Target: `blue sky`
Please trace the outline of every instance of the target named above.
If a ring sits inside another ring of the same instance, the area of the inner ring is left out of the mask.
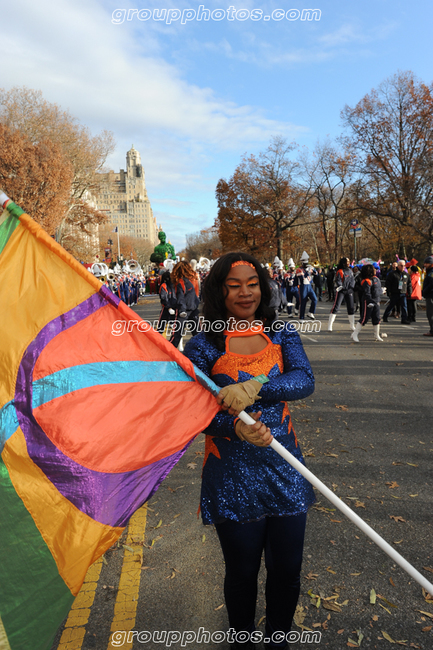
[[[2,8],[2,38],[0,42],[0,87],[25,86],[42,90],[45,98],[67,109],[95,133],[105,128],[113,132],[118,146],[107,164],[115,170],[125,167],[125,156],[132,143],[141,153],[153,212],[178,250],[184,245],[184,235],[212,225],[216,215],[215,187],[219,177],[229,178],[244,153],[257,153],[266,148],[272,135],[281,134],[312,150],[317,140],[341,134],[340,112],[345,104],[353,105],[384,79],[400,70],[411,70],[426,83],[432,83],[432,51],[433,3],[429,0],[408,3],[401,0],[296,0],[289,2],[250,0],[238,2],[171,0],[115,0],[111,1],[85,0],[15,0]],[[318,9],[312,20],[301,20],[304,9]],[[210,13],[209,20],[196,18],[200,5]],[[163,19],[155,20],[154,8]]]

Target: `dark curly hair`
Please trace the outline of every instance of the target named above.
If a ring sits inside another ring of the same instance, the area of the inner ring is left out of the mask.
[[[216,321],[227,320],[227,316],[225,302],[228,292],[224,285],[225,280],[229,273],[233,263],[237,261],[245,261],[253,265],[259,278],[259,282],[261,293],[261,300],[255,315],[256,319],[269,323],[275,319],[275,310],[269,307],[271,296],[268,273],[254,257],[246,253],[240,252],[232,252],[222,256],[215,263],[212,267],[204,283],[202,295],[204,303],[203,310],[204,319],[211,324]],[[209,332],[206,332],[206,337],[215,344],[218,350],[224,351],[224,337],[222,332],[212,332],[212,325]]]
[[[338,265],[338,269],[344,270],[343,269],[349,268],[350,264],[348,258],[346,257],[342,257],[339,262]]]
[[[360,273],[361,273],[361,278],[363,279],[372,278],[374,275],[374,268],[372,264],[367,264],[362,266]]]

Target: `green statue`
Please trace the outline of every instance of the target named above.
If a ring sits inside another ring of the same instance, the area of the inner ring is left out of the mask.
[[[159,231],[158,236],[160,243],[154,249],[154,251],[150,257],[150,261],[158,264],[162,263],[166,259],[176,259],[175,250],[172,244],[166,242],[166,235],[163,231]]]

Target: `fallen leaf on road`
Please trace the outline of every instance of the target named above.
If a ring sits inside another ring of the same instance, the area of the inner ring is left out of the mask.
[[[355,506],[355,507],[360,508],[361,508],[361,507],[365,509],[365,505],[364,502],[358,501],[356,501]]]
[[[431,631],[433,626],[427,626],[423,628],[422,627],[422,632],[427,632]]]
[[[325,601],[325,599],[322,603],[322,606],[326,609],[331,611],[340,612],[342,611],[340,607],[334,603],[333,602]]]
[[[310,572],[304,577],[308,580],[316,580],[316,579],[318,576],[318,574],[315,574],[311,572]]]
[[[389,487],[389,489],[393,489],[400,486],[399,485],[397,482],[393,481],[394,482],[386,482],[386,486],[387,484]]]
[[[377,597],[383,601],[388,605],[391,607],[396,608],[398,608],[397,605],[394,604],[388,600],[384,597],[378,594],[377,593]]]
[[[430,572],[433,573],[433,568],[425,566],[423,567],[424,569],[425,570]]]
[[[335,571],[330,568],[332,567],[327,567],[326,570],[331,573],[333,574],[337,574],[336,573]]]
[[[259,626],[266,620],[266,616],[262,616],[259,620],[258,622],[258,626]]]
[[[390,642],[391,643],[395,643],[395,642],[390,636],[388,633],[382,630],[381,632],[384,638]]]
[[[344,628],[339,630],[338,629],[337,634],[342,634],[344,632]]]
[[[195,469],[197,467],[197,463],[193,462],[191,462],[187,464],[187,467],[190,469]]]
[[[401,516],[394,516],[390,515],[389,517],[395,521],[398,522],[402,522],[406,523],[406,519],[405,521]]]
[[[162,524],[162,518],[154,528],[156,529],[160,527]]]
[[[433,618],[433,614],[422,610],[416,610],[418,611],[424,615],[429,617],[432,618]]]
[[[299,605],[297,605],[293,619],[295,623],[298,627],[303,627],[303,622],[306,616],[306,612],[304,610],[303,606]]]
[[[217,611],[224,607],[224,604],[221,604],[221,605],[215,608],[214,611]]]
[[[395,584],[392,578],[389,578],[389,580],[391,584],[391,585],[395,587]]]
[[[423,587],[422,589],[423,597],[425,598],[426,602],[432,602],[433,604],[433,595],[428,593]]]
[[[370,604],[375,604],[376,602],[376,593],[374,589],[371,589],[370,594]]]
[[[405,463],[408,465],[414,467],[418,467],[418,464],[409,463]]]
[[[348,409],[347,405],[338,405],[336,404],[335,406],[336,408],[344,411],[348,411]]]

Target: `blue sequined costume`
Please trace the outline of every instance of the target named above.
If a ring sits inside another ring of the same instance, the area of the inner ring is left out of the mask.
[[[234,418],[225,411],[220,411],[206,429],[206,446],[202,480],[201,509],[204,524],[218,523],[228,520],[243,522],[258,520],[265,516],[280,516],[304,513],[315,500],[312,485],[270,447],[258,447],[238,438],[234,429]],[[270,429],[275,438],[299,460],[304,463],[300,448],[293,428],[287,401],[303,399],[314,391],[314,377],[298,333],[288,324],[277,322],[283,329],[279,331],[261,332],[268,340],[267,348],[253,355],[241,355],[229,351],[229,339],[232,333],[225,336],[225,352],[220,351],[201,333],[193,337],[185,347],[185,355],[220,387],[247,380],[264,373],[270,381],[264,384],[260,392],[261,399],[246,411],[263,411],[261,419]]]

